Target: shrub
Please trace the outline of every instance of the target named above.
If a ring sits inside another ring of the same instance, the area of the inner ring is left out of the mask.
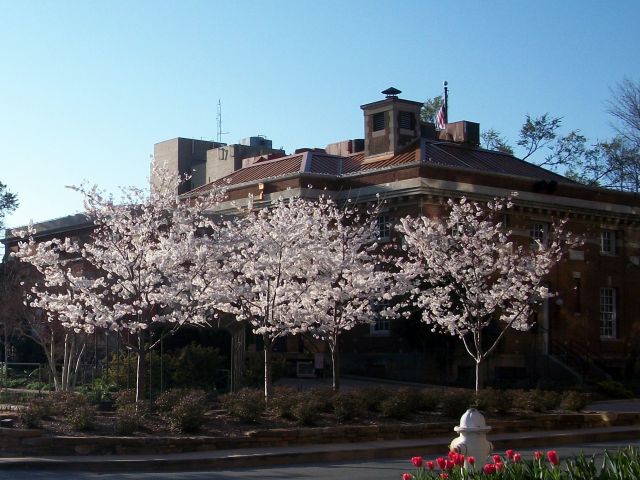
[[[96,412],[95,407],[89,405],[85,403],[86,404],[77,404],[70,408],[66,416],[70,425],[73,429],[82,431],[87,430],[92,430],[95,426],[95,422]]]
[[[307,426],[315,425],[320,415],[319,403],[313,398],[309,398],[307,399],[302,399],[295,404],[292,409],[292,415],[299,424]]]
[[[136,431],[141,429],[144,423],[144,418],[142,413],[136,411],[135,403],[128,403],[120,406],[117,411],[115,426],[116,433],[120,435],[131,435]]]
[[[441,399],[439,407],[440,410],[446,417],[458,419],[473,403],[473,394],[466,391],[451,391],[444,394]]]
[[[481,410],[493,413],[506,413],[513,407],[513,393],[507,390],[499,390],[491,388],[487,388],[477,393],[477,407]]]
[[[381,404],[381,413],[386,417],[397,419],[403,419],[407,417],[411,412],[406,398],[403,395],[395,394],[384,400]]]
[[[167,412],[171,411],[180,400],[187,394],[188,390],[178,389],[172,389],[164,392],[158,396],[153,405],[157,411],[162,412]]]
[[[626,388],[623,384],[617,381],[613,380],[604,380],[596,384],[596,388],[598,391],[611,398],[620,399],[626,399],[634,397],[634,393],[630,390]]]
[[[205,418],[205,414],[207,409],[207,397],[205,392],[201,390],[192,390],[184,393],[166,415],[170,425],[174,429],[186,433],[194,432],[200,429]]]
[[[300,402],[302,399],[298,391],[290,387],[276,387],[272,398],[269,405],[270,409],[275,412],[278,417],[291,420],[295,418],[294,409]]]
[[[436,389],[424,389],[421,393],[420,405],[421,410],[431,412],[437,411],[441,399],[443,395],[443,391]]]
[[[367,411],[372,413],[381,411],[382,402],[390,395],[390,390],[380,387],[375,387],[373,388],[368,388],[355,391],[351,393],[358,396],[361,400]]]
[[[420,390],[415,388],[402,388],[393,393],[394,395],[400,397],[405,404],[410,414],[417,412],[421,410],[423,401],[422,398],[422,394]]]
[[[25,426],[29,428],[36,428],[40,426],[41,420],[54,415],[54,410],[50,401],[48,398],[40,398],[40,397],[31,400],[27,406],[21,411],[20,417]]]
[[[590,395],[586,393],[583,393],[575,391],[568,391],[563,393],[562,398],[560,405],[560,409],[571,411],[579,411],[583,409],[589,403],[590,399]]]
[[[258,421],[265,408],[264,396],[261,390],[244,389],[234,394],[226,394],[219,397],[220,405],[232,415],[244,421],[254,423]]]
[[[334,395],[333,400],[333,408],[336,419],[339,423],[344,423],[353,420],[357,418],[366,416],[367,410],[365,404],[360,396],[352,392],[346,393],[339,392]]]
[[[170,384],[175,388],[185,388],[200,389],[208,392],[216,389],[215,383],[218,370],[222,367],[223,361],[218,349],[192,343],[165,356],[165,364],[168,369]]]
[[[319,413],[329,413],[333,411],[333,397],[337,394],[330,388],[316,388],[308,391],[308,397],[312,398],[316,401]]]
[[[112,394],[112,397],[115,403],[117,410],[124,406],[127,405],[135,404],[135,397],[136,393],[134,389],[124,389],[126,390],[121,390]]]
[[[56,392],[52,392],[48,397],[51,407],[52,415],[67,415],[79,408],[88,404],[87,398],[83,395],[79,393],[67,391],[60,391]]]

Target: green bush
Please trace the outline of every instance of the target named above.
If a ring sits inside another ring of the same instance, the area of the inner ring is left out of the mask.
[[[625,387],[622,383],[614,380],[606,380],[597,383],[596,386],[597,391],[605,395],[610,398],[619,399],[626,399],[634,397],[634,393],[630,390]]]
[[[168,412],[172,410],[188,392],[188,390],[180,389],[170,389],[160,394],[154,402],[153,405],[157,411],[162,412]]]
[[[117,410],[115,428],[116,433],[120,435],[130,435],[143,428],[144,422],[144,418],[143,414],[137,411],[135,403],[128,403],[120,406]]]
[[[362,399],[358,394],[351,392],[339,392],[334,395],[332,400],[334,413],[338,422],[343,423],[359,418],[365,417],[367,413],[366,405]]]
[[[189,433],[199,431],[205,419],[205,415],[207,410],[207,396],[205,392],[201,390],[191,390],[186,392],[177,401],[166,415],[170,425],[173,429],[185,433]]]
[[[399,394],[394,394],[381,402],[381,414],[386,417],[397,419],[404,419],[410,415],[411,410],[407,401],[407,398]]]
[[[316,424],[320,415],[320,411],[318,403],[314,398],[308,398],[304,399],[300,399],[292,408],[292,414],[298,424],[306,426],[312,426]]]
[[[477,408],[486,412],[503,414],[507,412],[513,407],[513,395],[511,391],[505,390],[499,390],[491,388],[486,388],[477,393]]]
[[[236,393],[225,394],[219,397],[220,405],[232,415],[243,421],[254,423],[258,421],[265,409],[264,393],[260,390],[250,389],[243,389]]]
[[[456,419],[460,418],[473,403],[474,401],[474,394],[466,391],[449,391],[442,396],[439,407],[440,411],[447,417]]]
[[[53,416],[55,412],[49,398],[38,397],[31,400],[27,406],[20,412],[20,417],[25,426],[29,428],[38,428],[42,419]]]
[[[95,427],[96,413],[95,407],[87,404],[76,404],[68,410],[67,417],[70,425],[73,429],[83,431],[92,429]]]
[[[438,389],[425,389],[421,391],[420,409],[429,412],[434,412],[438,409],[441,399],[443,395],[443,391]]]
[[[333,397],[337,394],[330,388],[316,388],[308,391],[308,396],[316,401],[319,413],[329,413],[333,412]]]
[[[358,396],[364,404],[367,411],[371,413],[380,412],[382,403],[390,395],[390,391],[388,389],[380,387],[372,387],[353,391],[352,393]]]
[[[289,387],[276,387],[274,390],[273,397],[270,399],[269,408],[276,413],[277,416],[284,419],[292,420],[295,418],[294,407],[299,404],[302,399],[307,397],[307,395],[301,394],[293,388]]]
[[[583,393],[575,391],[567,391],[563,393],[562,398],[560,405],[561,409],[569,411],[580,411],[589,404],[590,400],[590,395],[586,393]]]
[[[200,389],[208,392],[216,389],[215,383],[218,370],[222,367],[225,363],[217,348],[203,346],[192,343],[170,354],[164,354],[164,363],[166,367],[170,384],[174,388]]]

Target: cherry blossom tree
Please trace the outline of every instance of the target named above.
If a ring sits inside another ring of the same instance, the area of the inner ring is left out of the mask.
[[[376,255],[378,227],[374,211],[361,214],[349,202],[344,206],[338,206],[330,199],[321,198],[313,207],[319,212],[316,216],[321,222],[320,248],[322,253],[317,258],[317,276],[309,280],[310,286],[307,292],[309,299],[305,304],[305,311],[310,322],[310,330],[315,337],[326,340],[331,352],[333,384],[333,389],[338,391],[340,366],[339,357],[339,335],[359,324],[372,322],[376,314],[376,305],[379,301],[392,299],[389,290],[392,277],[380,268],[380,258]]]
[[[204,249],[211,250],[204,233],[219,227],[205,214],[224,196],[223,190],[212,190],[193,198],[181,200],[177,197],[178,186],[184,179],[153,163],[154,184],[149,191],[135,187],[121,188],[121,198],[117,201],[94,186],[82,185],[74,188],[83,195],[86,213],[95,226],[90,238],[83,242],[69,239],[38,242],[30,231],[28,241],[20,243],[18,257],[36,267],[44,277],[44,288],[34,287],[33,294],[36,298],[32,305],[55,315],[62,325],[75,331],[93,332],[96,328],[131,334],[135,340],[126,344],[129,335],[121,335],[127,347],[137,354],[136,402],[140,401],[145,389],[145,355],[154,345],[148,342],[148,333],[153,324],[169,322],[176,327],[186,322],[203,323],[209,311],[192,300],[192,292],[198,289],[196,278],[202,273]],[[77,261],[76,273],[66,265],[70,261]]]
[[[410,302],[422,312],[422,321],[433,326],[434,330],[440,330],[460,338],[466,350],[475,362],[476,390],[482,388],[481,363],[494,351],[509,329],[524,331],[532,327],[532,313],[536,304],[552,295],[545,283],[546,276],[561,257],[566,247],[574,244],[578,241],[564,230],[564,222],[555,223],[550,229],[549,238],[531,245],[517,245],[502,221],[505,211],[512,206],[511,199],[496,198],[485,203],[475,202],[463,198],[458,202],[448,201],[449,215],[442,218],[412,217],[403,218],[396,229],[403,234],[407,259],[399,262],[400,270],[399,276],[410,288]],[[500,327],[499,336],[488,343],[482,333],[494,319]]]
[[[222,309],[234,315],[238,321],[246,321],[250,323],[255,334],[261,336],[264,344],[264,389],[265,401],[269,401],[272,391],[271,359],[275,340],[284,336],[304,332],[308,329],[303,307],[308,298],[309,280],[317,275],[317,260],[323,252],[319,247],[321,237],[319,211],[313,207],[313,203],[297,197],[286,199],[281,197],[269,206],[252,212],[252,201],[245,212],[227,224],[235,240],[235,247],[229,254],[227,267],[232,274],[232,279],[226,286],[225,292],[228,303]]]

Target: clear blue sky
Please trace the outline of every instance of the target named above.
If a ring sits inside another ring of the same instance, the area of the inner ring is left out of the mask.
[[[252,135],[266,135],[289,152],[298,147],[324,146],[333,141],[362,137],[363,121],[359,105],[383,98],[379,91],[393,85],[401,90],[403,99],[423,100],[441,93],[443,79],[450,82],[450,120],[477,120],[483,129],[494,127],[514,142],[525,115],[551,114],[564,117],[565,130],[578,128],[593,141],[612,136],[605,104],[610,88],[625,77],[640,79],[639,33],[640,1],[631,1],[406,1],[343,0],[333,1],[159,1],[0,1],[0,179],[19,195],[20,208],[4,222],[11,227],[82,211],[80,196],[64,187],[86,180],[113,192],[118,185],[145,185],[154,143],[177,136],[216,139],[216,102],[222,100],[224,140],[231,143]]]

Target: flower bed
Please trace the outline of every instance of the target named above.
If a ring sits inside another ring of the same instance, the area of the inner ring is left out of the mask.
[[[402,480],[426,480],[431,479],[466,480],[479,479],[512,480],[633,480],[640,479],[640,451],[631,447],[617,452],[605,452],[602,459],[598,459],[594,456],[589,458],[582,455],[575,459],[568,460],[561,463],[557,451],[551,450],[546,452],[536,451],[533,459],[525,460],[520,453],[508,449],[504,455],[493,455],[489,463],[480,463],[470,456],[466,457],[455,452],[449,452],[448,456],[426,461],[420,456],[413,457],[411,461],[415,468],[414,473],[402,473]]]

